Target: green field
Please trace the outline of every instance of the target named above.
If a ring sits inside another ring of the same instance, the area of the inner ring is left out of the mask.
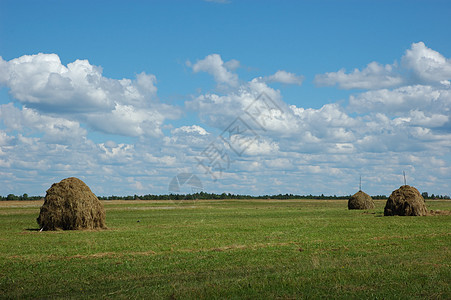
[[[403,217],[383,217],[384,201],[376,201],[376,209],[367,211],[347,211],[347,201],[302,200],[280,201],[258,200],[251,201],[239,200],[217,201],[175,202],[147,201],[105,201],[108,231],[73,231],[39,232],[36,220],[41,202],[0,202],[0,298],[94,298],[213,299],[217,298],[238,299],[362,298],[379,299],[409,299],[414,298],[451,299],[451,216]],[[451,201],[427,201],[428,209],[451,210]]]

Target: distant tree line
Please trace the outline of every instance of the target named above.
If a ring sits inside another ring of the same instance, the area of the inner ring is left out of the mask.
[[[429,195],[428,192],[423,192],[422,195],[424,199],[442,199],[449,200],[450,198],[450,196],[446,195],[435,195],[433,194]]]
[[[348,199],[352,195],[342,196],[327,196],[323,194],[319,195],[301,195],[289,194],[267,195],[253,196],[249,195],[245,195],[226,193],[219,194],[203,192],[188,194],[176,194],[154,195],[150,194],[138,196],[139,195],[129,196],[102,196],[97,198],[104,200],[214,200],[237,199],[273,199],[277,200],[298,199],[316,199],[323,200],[344,199]],[[373,199],[387,199],[386,195],[378,195],[373,197]]]
[[[24,201],[35,200],[39,200],[43,198],[42,196],[27,196],[29,195],[25,193],[25,194],[19,196],[12,194],[8,194],[6,197],[0,196],[0,201]]]
[[[118,196],[114,195],[110,196],[100,196],[99,199],[104,200],[194,200],[214,200],[237,199],[273,199],[277,200],[300,199],[336,200],[342,199],[345,200],[349,199],[351,195],[338,196],[336,195],[311,195],[313,194],[306,195],[288,194],[266,195],[255,196],[226,193],[219,194],[203,192],[188,194],[173,194],[155,195],[149,194],[145,195],[123,196]],[[450,196],[436,195],[427,196],[427,193],[425,199],[450,199]],[[371,197],[376,200],[383,200],[389,198],[385,195],[376,195]],[[423,197],[426,195],[423,192]]]
[[[307,195],[281,194],[275,195],[265,195],[257,196],[245,195],[226,193],[219,194],[203,192],[197,192],[199,193],[187,194],[176,194],[154,195],[150,194],[138,196],[139,195],[129,196],[118,196],[114,195],[110,196],[101,196],[97,198],[104,200],[188,200],[192,199],[201,200],[213,200],[236,199],[278,199],[282,200],[289,199],[347,199],[351,196],[331,196],[319,195],[321,196]]]
[[[289,194],[267,195],[256,196],[225,193],[219,194],[203,192],[197,192],[199,193],[187,194],[172,194],[156,195],[148,194],[146,195],[120,196],[113,195],[109,196],[97,196],[101,200],[214,200],[237,199],[273,199],[277,200],[298,199],[307,199],[330,200],[349,199],[352,195],[339,196],[333,195],[333,196],[321,194],[322,195],[301,195]],[[0,201],[16,201],[35,200],[39,200],[43,198],[42,196],[29,196],[25,194],[18,196],[10,194],[5,197],[0,196]],[[425,199],[450,199],[450,196],[444,195],[437,195],[431,194],[430,196],[427,192],[423,192],[422,195]],[[387,195],[376,195],[371,197],[374,199],[387,199]]]

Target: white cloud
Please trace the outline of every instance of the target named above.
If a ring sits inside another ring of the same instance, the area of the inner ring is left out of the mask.
[[[404,123],[415,126],[419,126],[423,127],[428,128],[440,127],[444,125],[449,121],[449,117],[445,115],[441,114],[425,114],[425,112],[417,110],[413,110],[409,112],[408,117],[399,117],[394,120],[395,122],[399,121],[399,124]]]
[[[187,107],[198,112],[202,120],[210,125],[222,130],[226,129],[237,117],[242,119],[254,130],[262,130],[279,134],[286,134],[293,130],[293,125],[296,126],[296,122],[293,122],[293,116],[288,107],[281,99],[280,92],[271,88],[259,79],[253,79],[234,90],[224,95],[208,93],[186,102]],[[258,97],[262,95],[266,96],[263,99]]]
[[[139,73],[134,80],[128,79],[117,80],[104,77],[101,68],[90,64],[87,60],[77,60],[65,66],[61,64],[60,58],[55,54],[41,54],[27,55],[8,61],[1,60],[0,83],[8,87],[12,96],[26,106],[40,112],[53,116],[60,116],[83,123],[95,129],[103,132],[122,135],[139,136],[143,135],[154,136],[161,135],[161,126],[166,119],[173,119],[180,117],[180,109],[159,103],[157,97],[156,78],[153,74]]]
[[[270,76],[264,77],[262,78],[264,82],[276,82],[286,84],[290,84],[301,85],[304,79],[304,77],[303,76],[299,76],[293,73],[287,72],[283,70],[278,70],[276,73]]]
[[[111,145],[111,143],[100,143],[98,146],[100,150],[100,158],[105,162],[109,164],[125,163],[129,162],[133,159],[134,155],[134,146],[127,144]]]
[[[284,103],[280,92],[269,87],[261,77],[241,84],[233,90],[220,94],[207,93],[187,102],[186,106],[198,112],[206,123],[219,129],[224,129],[237,117],[243,118],[259,134],[259,138],[251,143],[241,158],[236,158],[235,166],[243,178],[251,172],[257,176],[280,176],[289,170],[295,169],[302,174],[310,174],[309,183],[318,179],[318,185],[326,190],[330,187],[320,182],[328,177],[331,184],[340,185],[339,181],[333,176],[347,177],[351,174],[358,177],[358,173],[362,171],[376,173],[387,179],[379,180],[380,185],[391,186],[387,182],[392,180],[384,174],[405,169],[415,172],[427,170],[427,164],[421,158],[450,152],[448,148],[451,143],[451,136],[450,132],[436,131],[449,125],[450,99],[448,86],[442,83],[438,86],[420,85],[406,85],[411,79],[398,73],[397,64],[384,66],[374,62],[362,71],[357,70],[349,76],[343,72],[342,87],[367,88],[371,91],[353,95],[347,109],[337,103],[327,104],[318,109],[298,107],[294,105],[288,106]],[[253,123],[253,119],[246,119],[246,113],[249,107],[257,98],[260,93],[266,93],[281,109],[272,110],[260,105],[260,114],[254,119],[260,124],[265,124],[264,129]],[[413,161],[402,161],[403,155],[412,154],[419,159]],[[264,166],[271,167],[271,175],[265,173]],[[377,88],[385,86],[396,86],[394,90]],[[357,111],[363,115],[352,115],[348,112]],[[248,142],[249,136],[243,135],[242,139]],[[283,158],[292,163],[290,168]],[[390,168],[381,167],[387,164],[391,164]]]
[[[339,85],[366,87],[371,90],[351,96],[348,108],[336,102],[315,108],[290,105],[283,100],[282,92],[271,87],[260,77],[247,82],[241,81],[233,71],[240,66],[237,60],[223,62],[220,56],[211,55],[191,66],[194,72],[204,71],[212,75],[219,84],[228,88],[194,97],[185,106],[198,113],[200,120],[185,119],[182,126],[164,125],[165,120],[180,116],[178,108],[158,102],[156,76],[142,73],[134,79],[115,80],[104,77],[100,68],[91,65],[85,60],[63,66],[56,55],[40,55],[9,61],[0,60],[0,82],[10,88],[10,94],[19,102],[0,105],[0,118],[4,127],[0,127],[0,161],[2,180],[0,193],[42,193],[53,183],[69,176],[81,177],[97,194],[167,193],[168,183],[176,174],[193,172],[202,180],[206,191],[251,194],[293,193],[302,194],[347,194],[357,190],[359,174],[365,175],[364,189],[371,194],[388,194],[403,183],[399,175],[405,169],[410,177],[409,181],[420,189],[433,187],[435,192],[447,191],[451,179],[449,151],[451,147],[451,95],[444,71],[437,71],[440,76],[424,75],[422,81],[435,79],[434,83],[412,84],[411,74],[397,75],[398,67],[370,63],[366,69],[345,75]],[[212,142],[224,147],[230,157],[229,165],[215,183],[205,169],[199,167],[197,160]],[[234,153],[218,135],[236,120],[246,123],[258,136],[254,139],[252,132],[232,135],[229,139],[248,146],[241,155]],[[140,137],[124,141],[108,136],[103,142],[90,140],[93,127],[96,131]],[[400,87],[387,78],[402,78]],[[32,182],[41,189],[29,190],[27,182]],[[373,86],[369,83],[371,78],[381,81]],[[285,80],[276,73],[274,79]],[[291,78],[286,71],[286,84]],[[391,85],[383,89],[375,89],[385,85]],[[401,65],[407,69],[405,59]]]
[[[187,65],[191,67],[194,73],[200,72],[201,71],[206,72],[214,76],[214,78],[218,85],[226,85],[234,87],[238,86],[238,75],[229,71],[238,67],[239,63],[238,61],[234,60],[224,63],[220,55],[216,54],[211,54],[193,64],[188,61]]]
[[[355,69],[350,73],[346,73],[345,68],[336,72],[329,72],[324,74],[316,75],[315,82],[318,86],[332,86],[337,85],[343,89],[374,89],[398,87],[407,84],[427,84],[434,83],[449,86],[449,79],[451,79],[451,60],[446,58],[438,52],[426,47],[422,41],[418,43],[413,43],[401,59],[401,67],[396,63],[389,65],[382,65],[376,62],[371,62],[364,70]]]
[[[319,109],[310,109],[299,108],[293,105],[290,107],[294,114],[299,117],[300,121],[304,124],[308,124],[309,126],[321,128],[323,123],[328,127],[347,127],[351,128],[357,125],[356,121],[352,118],[347,115],[345,111],[341,108],[339,104],[327,104]]]
[[[315,82],[318,86],[332,86],[337,85],[343,89],[374,89],[388,87],[398,86],[403,83],[403,79],[396,71],[397,65],[387,65],[383,66],[376,62],[369,63],[366,68],[362,70],[354,69],[354,71],[347,74],[345,69],[340,70],[337,72],[332,72],[320,75],[316,75]]]
[[[130,105],[126,105],[116,104],[114,109],[110,112],[106,113],[91,113],[86,115],[86,119],[89,125],[95,129],[103,132],[127,136],[146,136],[157,137],[162,135],[161,127],[164,121],[169,115],[162,114],[161,110],[153,109],[144,109]]]
[[[267,139],[262,138],[258,139],[254,142],[250,143],[248,147],[246,148],[245,153],[248,155],[254,156],[259,155],[266,155],[275,156],[275,155],[279,150],[279,146],[277,142],[272,141],[268,139]]]
[[[402,64],[407,70],[411,70],[414,74],[417,80],[427,83],[445,81],[451,79],[451,60],[446,58],[438,52],[426,47],[423,42],[412,43],[411,49],[408,49],[402,59]]]
[[[4,131],[0,130],[0,147],[8,145],[9,143],[13,138],[7,135],[8,134]],[[1,116],[1,106],[0,108],[0,118]],[[0,154],[1,156],[1,151]]]
[[[177,128],[173,130],[172,131],[173,134],[184,133],[192,134],[193,133],[198,134],[202,136],[207,135],[208,133],[205,129],[200,126],[196,125],[192,125],[190,126],[183,126],[179,128]]]
[[[318,109],[304,108],[293,105],[289,107],[282,101],[280,92],[271,88],[257,78],[241,85],[234,90],[222,95],[208,93],[186,103],[187,107],[197,111],[203,120],[209,125],[223,130],[239,117],[270,144],[274,141],[278,151],[271,149],[274,153],[295,152],[354,155],[359,152],[378,153],[385,151],[422,151],[427,149],[433,144],[425,146],[422,142],[435,139],[434,146],[443,150],[448,134],[443,135],[427,130],[429,128],[440,128],[449,123],[450,99],[449,90],[425,86],[407,86],[392,90],[373,90],[350,97],[349,110],[363,113],[368,115],[352,117],[337,103],[325,105]],[[277,104],[277,109],[272,109],[259,105],[258,116],[250,119],[247,112],[262,92]],[[379,65],[370,63],[370,69],[377,70]],[[248,148],[253,150],[258,148],[256,141]],[[253,151],[249,151],[244,154],[251,155]],[[242,138],[250,139],[249,135]]]
[[[27,105],[39,107],[43,110],[56,110],[60,112],[74,111],[89,111],[93,109],[107,109],[115,104],[107,95],[107,91],[104,87],[108,86],[111,82],[101,76],[102,69],[91,65],[85,60],[77,60],[66,67],[62,65],[59,57],[55,54],[41,54],[34,55],[26,55],[12,60],[6,63],[7,67],[4,70],[4,76],[3,84],[10,88],[10,92],[14,98]]]
[[[183,160],[188,161],[194,161],[194,157],[204,150],[207,145],[212,142],[215,137],[213,136],[202,127],[197,125],[190,126],[184,126],[171,130],[171,136],[164,137],[164,144],[168,150],[166,152],[178,157]]]
[[[230,71],[233,71],[239,68],[240,66],[240,62],[238,60],[232,59],[224,63],[224,67]]]
[[[362,113],[374,111],[383,112],[391,115],[409,111],[413,109],[444,113],[449,115],[451,108],[451,93],[449,89],[443,89],[431,86],[423,85],[414,85],[410,86],[406,86],[391,90],[385,89],[364,92],[356,95],[352,95],[349,99],[349,108],[350,110]]]
[[[167,166],[171,166],[175,165],[177,161],[177,157],[173,156],[166,155],[162,156],[155,156],[149,153],[146,153],[144,156],[145,161],[148,162],[155,164]]]
[[[42,115],[32,109],[26,108],[19,109],[10,104],[0,105],[0,118],[8,129],[20,132],[24,132],[31,131],[32,134],[43,134],[42,140],[48,143],[57,144],[70,144],[84,138],[87,134],[86,130],[80,126],[79,122],[71,121],[66,119]]]
[[[294,163],[288,159],[286,158],[281,158],[273,157],[273,158],[265,160],[265,165],[270,168],[273,169],[279,169],[288,170],[292,168]]]

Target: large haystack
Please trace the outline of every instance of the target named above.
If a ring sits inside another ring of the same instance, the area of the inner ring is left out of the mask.
[[[79,179],[72,177],[63,180],[58,183],[54,183],[47,191],[44,203],[40,210],[40,214],[37,221],[42,230],[56,230],[60,229],[67,230],[90,229],[106,228],[105,223],[105,211],[102,204],[86,184]]]
[[[392,192],[386,203],[384,211],[384,215],[387,216],[399,215],[402,216],[424,216],[428,214],[424,199],[416,188],[412,187],[408,185],[403,185],[398,189]]]
[[[348,209],[371,209],[375,208],[375,205],[373,199],[369,195],[364,192],[360,190],[352,196],[350,198],[348,201]]]

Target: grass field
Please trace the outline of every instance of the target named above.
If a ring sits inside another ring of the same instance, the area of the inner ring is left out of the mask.
[[[265,299],[334,298],[409,299],[416,298],[451,299],[451,216],[405,217],[383,217],[384,201],[376,201],[376,209],[365,211],[348,211],[346,201],[303,200],[279,201],[259,200],[255,201],[230,200],[226,201],[202,201],[177,203],[149,201],[105,201],[108,231],[73,231],[39,232],[36,220],[41,202],[0,202],[0,298],[113,298],[204,299]],[[427,201],[428,209],[451,210],[451,201]]]

